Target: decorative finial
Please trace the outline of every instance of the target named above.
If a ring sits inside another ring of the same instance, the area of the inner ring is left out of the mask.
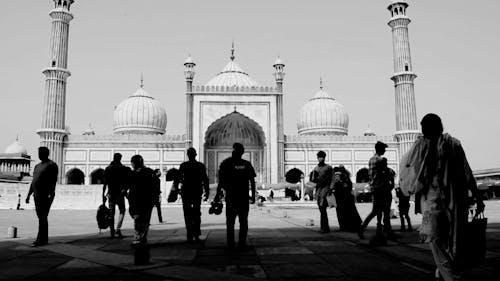
[[[231,61],[234,61],[235,58],[234,53],[235,52],[234,45],[234,39],[232,42],[231,55],[230,57]]]
[[[19,134],[17,134],[16,137],[16,142],[20,141],[19,140]]]
[[[140,88],[143,88],[144,84],[143,73],[141,73],[140,86]]]
[[[238,107],[234,106],[234,112],[237,112],[237,108]]]
[[[323,87],[323,81],[321,75],[320,77],[320,88],[322,91]]]

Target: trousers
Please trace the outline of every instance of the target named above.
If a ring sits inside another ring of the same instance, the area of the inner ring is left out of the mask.
[[[226,211],[226,216],[227,238],[227,243],[229,247],[233,247],[235,244],[234,231],[235,221],[238,216],[240,226],[239,231],[239,239],[238,244],[241,246],[247,245],[246,244],[248,229],[248,224],[249,204],[247,199],[246,202],[239,202],[239,204],[236,202],[227,202]]]
[[[201,235],[201,229],[200,231],[201,223],[201,198],[183,198],[183,207],[184,217],[187,235],[187,239],[190,240]]]
[[[37,236],[36,241],[40,243],[48,243],[48,216],[54,197],[49,198],[46,194],[45,196],[36,196],[34,197],[36,213],[39,221],[38,235]]]

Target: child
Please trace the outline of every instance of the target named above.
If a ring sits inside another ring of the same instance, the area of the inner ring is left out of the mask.
[[[409,204],[410,197],[408,194],[404,194],[403,189],[402,191],[400,187],[396,188],[396,195],[398,198],[399,203],[398,205],[401,223],[401,231],[405,231],[406,230],[405,225],[405,217],[407,222],[408,228],[406,229],[410,232],[413,231],[409,215],[409,211],[410,203]]]

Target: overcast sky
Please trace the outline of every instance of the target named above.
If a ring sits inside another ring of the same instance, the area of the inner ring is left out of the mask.
[[[167,134],[185,134],[185,103],[183,61],[190,52],[197,64],[195,84],[204,84],[219,72],[229,60],[231,41],[236,43],[236,62],[260,84],[274,86],[272,63],[279,54],[285,64],[285,134],[297,134],[296,124],[300,108],[319,89],[319,76],[323,77],[326,90],[347,108],[350,118],[349,135],[361,135],[368,125],[379,135],[393,135],[395,128],[393,83],[389,78],[393,72],[391,31],[387,25],[390,15],[386,8],[390,1],[381,0],[349,1],[250,0],[176,1],[152,0],[76,0],[72,9],[75,19],[70,23],[69,68],[73,75],[68,79],[66,122],[73,134],[81,134],[91,122],[97,134],[112,134],[113,107],[134,92],[139,86],[140,74],[144,73],[145,89],[165,106],[168,117]],[[498,108],[500,101],[500,21],[498,16],[500,1],[494,0],[443,0],[439,1],[411,1],[407,14],[413,20],[409,27],[413,66],[418,77],[415,82],[418,118],[429,112],[439,113],[447,131],[462,141],[473,169],[500,167],[500,121]],[[49,65],[50,18],[48,14],[53,5],[51,0],[2,1],[2,15],[0,19],[0,84],[3,89],[0,95],[0,152],[15,139],[17,134],[34,157],[39,140],[34,131],[40,127],[44,79],[41,70]]]

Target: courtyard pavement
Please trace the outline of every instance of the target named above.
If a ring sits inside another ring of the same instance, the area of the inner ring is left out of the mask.
[[[228,250],[225,246],[225,215],[208,215],[208,206],[202,207],[202,244],[185,244],[185,232],[183,224],[182,209],[177,206],[164,208],[163,213],[166,223],[157,224],[157,215],[153,214],[150,236],[152,264],[145,266],[134,266],[133,253],[130,244],[132,240],[132,221],[127,214],[123,233],[128,236],[123,239],[110,239],[107,231],[98,234],[94,211],[73,211],[55,210],[50,213],[49,221],[51,238],[49,245],[37,248],[28,247],[36,233],[36,216],[34,211],[0,210],[0,280],[209,280],[418,280],[433,280],[434,263],[427,245],[418,243],[418,232],[397,232],[397,238],[386,246],[374,247],[368,245],[368,239],[359,240],[355,234],[334,231],[328,234],[318,233],[319,213],[313,205],[284,205],[276,206],[266,205],[261,207],[252,206],[250,213],[249,250]],[[485,214],[490,219],[487,234],[488,251],[486,263],[466,272],[468,280],[498,280],[500,272],[500,201],[488,201]],[[12,225],[18,227],[20,239],[6,239],[7,228]],[[329,209],[331,229],[337,229],[335,209]],[[369,212],[370,204],[357,204],[363,218]],[[365,236],[375,235],[373,221]],[[399,219],[392,219],[394,229],[399,229]],[[420,221],[418,216],[412,215],[413,221],[418,225]]]

